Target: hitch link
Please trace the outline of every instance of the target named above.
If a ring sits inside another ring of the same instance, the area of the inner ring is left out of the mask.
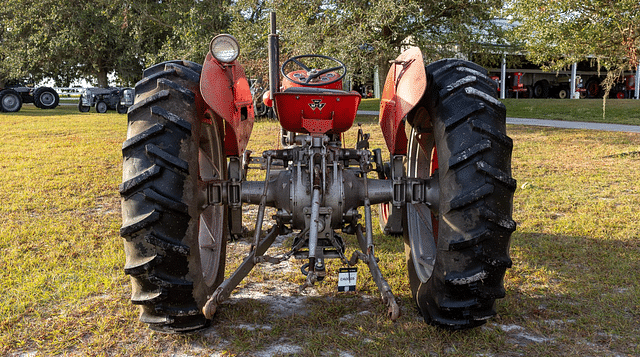
[[[387,313],[390,319],[394,321],[398,319],[400,315],[400,309],[397,303],[390,286],[383,276],[377,263],[377,259],[374,255],[373,248],[367,249],[367,240],[362,233],[363,228],[359,223],[356,228],[356,236],[361,248],[364,253],[355,252],[348,264],[352,266],[356,264],[359,259],[366,263],[368,266],[371,274],[380,292],[383,302],[388,308]]]
[[[202,311],[207,320],[212,318],[220,304],[230,297],[231,293],[237,286],[249,273],[257,263],[258,259],[257,258],[262,256],[274,242],[276,237],[281,234],[278,226],[274,225],[267,233],[263,239],[259,243],[248,255],[229,278],[228,278],[215,290],[213,294],[205,304]]]

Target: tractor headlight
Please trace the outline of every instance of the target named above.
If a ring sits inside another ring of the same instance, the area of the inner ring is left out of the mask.
[[[233,36],[226,34],[222,34],[213,38],[210,44],[210,52],[218,61],[226,63],[232,62],[238,57],[239,53],[239,46],[237,40]]]

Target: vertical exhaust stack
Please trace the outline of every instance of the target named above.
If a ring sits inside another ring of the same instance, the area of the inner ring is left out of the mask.
[[[271,11],[270,18],[271,32],[269,36],[269,81],[270,99],[273,100],[274,99],[274,95],[279,89],[280,78],[279,75],[279,37],[276,32],[276,13]]]

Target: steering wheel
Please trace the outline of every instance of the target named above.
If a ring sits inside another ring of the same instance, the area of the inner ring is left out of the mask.
[[[345,77],[347,69],[344,63],[334,58],[328,56],[311,54],[312,55],[301,55],[293,57],[284,62],[280,70],[283,76],[290,81],[296,84],[306,86],[322,86],[335,83],[339,81]],[[321,70],[317,69],[311,69],[302,62],[300,60],[304,58],[317,58],[326,60],[340,64],[337,66]],[[295,64],[306,72],[306,77],[302,78],[292,78],[284,71],[285,67],[291,62]],[[326,73],[338,71],[342,69],[342,74],[336,78],[332,79],[324,80],[320,82],[310,82],[313,80],[320,77]]]

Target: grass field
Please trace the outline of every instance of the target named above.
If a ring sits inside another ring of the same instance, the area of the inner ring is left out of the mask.
[[[381,267],[401,305],[403,315],[394,323],[387,319],[375,285],[361,262],[356,294],[336,293],[336,264],[331,265],[329,278],[303,296],[291,292],[303,281],[297,260],[277,267],[262,266],[253,271],[228,302],[221,306],[210,328],[190,335],[164,335],[153,332],[137,321],[138,309],[129,303],[130,281],[123,273],[124,255],[118,231],[121,223],[117,187],[121,179],[121,144],[126,136],[126,115],[79,113],[74,106],[45,111],[27,105],[18,113],[0,113],[0,284],[0,356],[95,356],[118,355],[143,356],[293,355],[316,356],[640,356],[640,196],[640,134],[633,134],[509,126],[508,133],[514,140],[513,175],[519,182],[514,201],[514,217],[519,227],[512,237],[511,254],[514,264],[505,277],[506,297],[498,302],[498,316],[479,329],[457,332],[443,331],[424,324],[410,300],[401,239],[381,235],[374,221],[376,245]],[[249,148],[257,152],[277,145],[278,124],[264,121],[256,123]],[[358,117],[364,130],[372,134],[372,148],[383,147],[383,139],[374,117]],[[247,248],[245,241],[230,244],[227,271],[236,266]],[[346,134],[348,145],[353,145],[356,134],[354,128]]]
[[[640,100],[626,99],[608,99],[606,103],[605,117],[603,119],[603,101],[600,99],[563,100],[559,99],[506,99],[501,101],[507,106],[507,113],[508,117],[558,120],[578,121],[634,125],[640,125]],[[378,110],[379,106],[379,99],[364,99],[360,106],[359,110]]]

